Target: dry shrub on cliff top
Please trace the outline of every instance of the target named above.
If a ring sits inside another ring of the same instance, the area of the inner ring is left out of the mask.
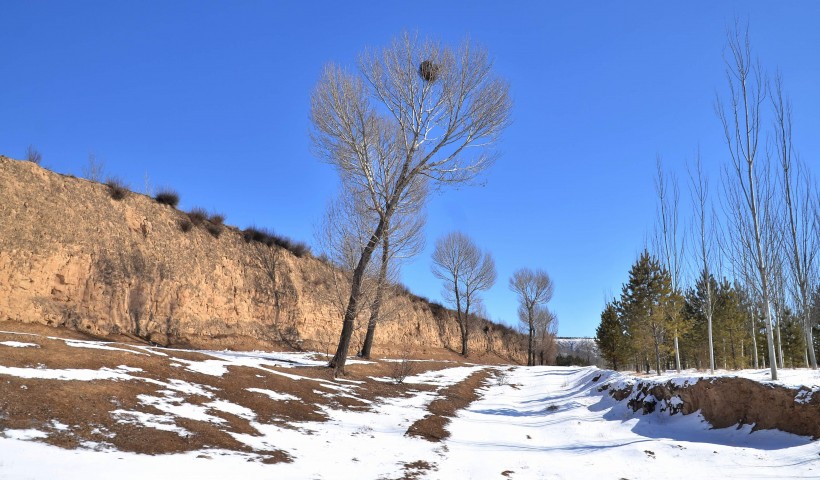
[[[288,250],[294,255],[300,258],[310,255],[311,251],[309,246],[303,242],[296,242],[286,237],[277,234],[267,229],[252,226],[247,228],[242,232],[243,238],[247,243],[256,242],[264,244],[270,247],[275,246]]]
[[[125,198],[130,194],[130,190],[127,184],[123,181],[117,177],[109,177],[106,182],[112,199],[117,200],[121,200]]]
[[[42,155],[33,145],[29,145],[26,152],[26,160],[39,165],[42,161]]]
[[[205,225],[206,230],[214,237],[219,237],[224,229],[224,215],[218,214],[213,214],[209,216],[208,221]]]
[[[184,219],[179,220],[178,225],[180,229],[183,233],[186,233],[190,231],[193,227],[193,223],[187,218],[182,218]]]
[[[180,199],[178,194],[175,190],[167,188],[162,188],[158,190],[155,196],[156,201],[161,204],[168,205],[175,208],[178,204]]]
[[[208,213],[203,209],[198,207],[193,209],[187,214],[189,218],[193,225],[198,226],[204,223],[208,218]]]

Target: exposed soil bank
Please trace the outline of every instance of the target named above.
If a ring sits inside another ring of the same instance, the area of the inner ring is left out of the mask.
[[[739,377],[702,378],[693,383],[687,381],[680,384],[670,381],[661,383],[650,380],[637,380],[633,382],[614,382],[602,384],[598,391],[607,391],[616,401],[626,401],[631,411],[646,414],[656,411],[687,415],[698,411],[715,428],[724,428],[736,425],[753,425],[753,430],[774,429],[799,435],[820,438],[820,391],[813,391],[804,387],[797,389],[771,383],[763,383]]]
[[[298,256],[287,249],[248,240],[239,229],[228,226],[217,235],[207,229],[209,222],[182,228],[192,221],[186,213],[134,192],[116,201],[107,185],[52,172],[31,162],[19,161],[0,156],[0,321],[62,326],[108,339],[128,338],[167,346],[218,349],[271,349],[335,351],[341,326],[340,292],[346,287],[345,275],[328,263],[305,253]],[[452,352],[461,344],[457,322],[450,311],[398,287],[388,292],[382,310],[384,318],[376,330],[373,355],[457,358]],[[518,363],[523,357],[521,336],[509,327],[480,321],[470,340],[471,361]],[[364,307],[357,322],[349,354],[356,354],[363,341],[370,312]],[[367,297],[361,304],[371,305]]]

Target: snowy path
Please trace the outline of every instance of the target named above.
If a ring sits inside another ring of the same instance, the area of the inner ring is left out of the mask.
[[[596,392],[590,380],[602,371],[580,368],[535,367],[515,369],[508,377],[508,385],[494,385],[485,390],[484,397],[465,410],[449,425],[451,436],[446,443],[448,454],[439,461],[435,477],[468,479],[501,478],[526,479],[557,478],[576,479],[737,478],[820,478],[820,444],[803,437],[772,431],[749,432],[751,428],[710,430],[698,414],[670,417],[665,414],[653,414],[635,418],[624,405]]]

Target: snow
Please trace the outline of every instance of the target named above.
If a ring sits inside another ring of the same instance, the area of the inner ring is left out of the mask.
[[[21,342],[13,341],[2,341],[4,342],[0,342],[0,345],[17,348],[23,348],[30,347],[39,348],[39,344]]]
[[[219,389],[177,379],[157,380],[136,375],[143,370],[122,364],[114,369],[58,369],[0,366],[0,375],[56,380],[93,380],[140,381],[157,388],[149,394],[137,395],[139,404],[155,413],[118,409],[107,413],[120,422],[131,423],[188,437],[192,432],[177,425],[180,419],[211,423],[230,432],[227,414],[247,420],[255,433],[229,433],[253,452],[208,449],[184,453],[152,456],[116,451],[112,444],[84,441],[78,450],[67,450],[41,443],[53,434],[36,429],[6,430],[0,434],[0,479],[15,478],[83,480],[108,479],[113,471],[121,479],[139,479],[157,475],[169,478],[222,479],[226,478],[397,479],[413,473],[418,478],[500,478],[529,479],[628,478],[632,480],[664,478],[820,478],[820,441],[772,430],[751,431],[752,425],[715,430],[699,415],[637,414],[598,388],[605,383],[615,390],[643,381],[692,383],[707,375],[693,371],[645,378],[588,367],[511,367],[459,366],[407,376],[405,384],[434,386],[436,391],[407,390],[404,396],[372,399],[367,409],[320,405],[325,421],[283,423],[282,419],[269,423],[248,407],[219,398]],[[220,378],[233,366],[250,366],[265,374],[283,375],[297,381],[310,381],[320,394],[359,398],[362,381],[316,379],[270,369],[322,364],[312,353],[208,352],[208,360],[189,361],[176,358],[173,350],[144,347],[142,352],[165,355],[184,368]],[[458,413],[446,428],[452,435],[440,443],[404,435],[413,423],[429,414],[427,407],[446,388],[483,369],[493,369],[500,376],[478,391],[479,399]],[[798,389],[796,401],[807,402],[820,386],[818,372],[806,370],[782,370],[780,384]],[[275,401],[301,401],[297,396],[262,388],[245,388]],[[766,370],[717,373],[722,376],[736,376],[768,383]],[[260,460],[272,450],[284,451],[291,463],[264,464]],[[69,426],[53,420],[48,426],[59,432],[70,430]],[[680,398],[673,398],[669,404],[680,405]],[[427,463],[431,469],[414,468]]]
[[[47,433],[34,429],[24,429],[14,430],[10,429],[4,431],[3,434],[8,438],[18,440],[24,440],[41,439],[49,437]]]
[[[272,400],[277,401],[292,401],[299,400],[297,397],[289,394],[284,394],[265,389],[257,388],[248,388],[245,390],[252,392],[263,394],[267,396]]]
[[[447,428],[452,436],[439,444],[404,435],[410,425],[427,414],[426,407],[437,395],[433,392],[416,392],[407,398],[379,398],[369,411],[323,408],[327,422],[300,422],[285,426],[260,423],[251,410],[217,398],[196,409],[156,415],[119,412],[122,417],[187,436],[187,432],[167,421],[177,414],[207,418],[206,408],[249,418],[257,434],[232,434],[236,440],[258,451],[285,450],[293,463],[261,464],[259,454],[219,450],[206,450],[180,454],[152,456],[113,451],[111,445],[86,442],[81,450],[69,451],[27,440],[44,438],[45,434],[36,430],[7,430],[0,440],[0,462],[3,478],[52,478],[79,479],[108,478],[113,470],[123,479],[144,478],[159,470],[167,477],[207,479],[238,478],[401,478],[406,472],[416,472],[419,478],[494,478],[537,479],[615,478],[644,479],[667,478],[820,478],[820,447],[810,439],[775,431],[751,431],[752,426],[714,430],[697,414],[671,417],[665,414],[635,415],[623,404],[596,390],[602,382],[628,381],[628,376],[589,368],[517,367],[507,373],[507,381],[481,388],[480,399],[458,413]],[[467,377],[477,367],[457,368],[417,375],[417,383],[437,382],[442,386]],[[176,389],[163,392],[167,404],[182,407],[186,403],[174,401]],[[269,390],[248,389],[278,399],[293,399]],[[427,462],[433,469],[411,469],[406,466],[419,461]]]
[[[117,369],[102,368],[98,370],[84,369],[54,369],[23,367],[12,367],[0,366],[0,375],[7,375],[30,379],[64,380],[69,381],[73,380],[80,381],[107,380],[126,380],[135,378],[124,371]]]
[[[110,345],[111,342],[88,341],[70,340],[65,340],[65,344],[70,347],[94,349],[125,352],[140,355],[148,355],[145,353],[139,352],[129,349],[114,347]]]

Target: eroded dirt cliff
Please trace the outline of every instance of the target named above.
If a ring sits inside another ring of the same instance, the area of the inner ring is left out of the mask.
[[[188,215],[136,192],[121,200],[114,200],[107,185],[55,173],[34,164],[0,156],[0,320],[67,326],[99,336],[125,335],[160,344],[212,348],[303,348],[325,351],[334,349],[340,326],[336,285],[343,280],[339,271],[309,255],[298,258],[286,249],[246,241],[239,230],[228,226],[218,237],[197,226],[186,232],[179,227]],[[458,329],[451,313],[397,289],[390,297],[390,318],[378,326],[374,352],[381,355],[428,355],[458,346]],[[507,328],[484,322],[476,327],[470,346],[475,354],[518,361],[521,355],[519,337]],[[354,354],[364,336],[363,324],[353,341],[350,354]]]
[[[740,377],[724,376],[698,379],[681,383],[669,381],[660,382],[649,379],[643,381],[606,383],[599,387],[599,391],[606,391],[617,401],[626,402],[632,412],[643,414],[656,413],[674,415],[679,414],[688,415],[698,411],[713,428],[726,428],[732,426],[753,425],[753,430],[774,429],[820,439],[820,391],[810,390],[806,387],[793,388],[773,383],[763,383]]]

